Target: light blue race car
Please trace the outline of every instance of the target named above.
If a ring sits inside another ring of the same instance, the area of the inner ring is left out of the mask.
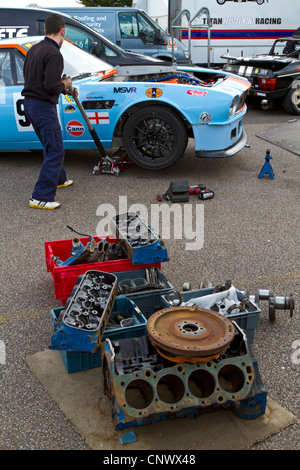
[[[64,57],[65,67],[64,73],[73,78],[73,86],[79,90],[79,98],[77,102],[70,96],[61,94],[58,108],[65,149],[90,149],[99,147],[93,135],[93,131],[104,149],[120,148],[125,150],[130,160],[145,169],[158,170],[168,167],[184,154],[189,138],[193,138],[197,157],[227,157],[235,154],[245,146],[247,137],[242,125],[243,117],[247,111],[245,100],[251,84],[245,79],[223,71],[194,67],[177,67],[170,64],[159,66],[155,65],[141,68],[137,66],[122,66],[115,68],[65,40],[61,50]],[[42,37],[26,37],[0,40],[0,149],[41,149],[42,147],[24,112],[24,99],[21,94],[24,85],[23,66],[26,53],[33,44],[43,39]]]

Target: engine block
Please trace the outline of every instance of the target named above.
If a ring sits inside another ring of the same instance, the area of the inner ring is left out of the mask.
[[[206,362],[175,364],[167,359],[160,355],[148,336],[126,339],[115,342],[108,339],[101,344],[102,368],[102,376],[105,394],[111,399],[114,424],[116,429],[152,423],[165,419],[184,417],[193,419],[203,412],[214,411],[220,408],[232,408],[238,416],[244,419],[255,419],[265,412],[267,394],[263,386],[256,361],[250,355],[245,333],[235,324],[235,337],[228,350],[217,358]]]

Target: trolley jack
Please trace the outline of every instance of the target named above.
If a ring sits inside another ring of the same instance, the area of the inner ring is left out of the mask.
[[[93,175],[104,174],[109,174],[119,176],[121,172],[134,165],[134,162],[130,160],[126,152],[119,149],[114,155],[102,157],[97,166],[93,167]]]
[[[71,86],[70,93],[73,97],[75,102],[78,107],[81,114],[98,149],[101,155],[101,159],[98,164],[98,165],[93,168],[93,174],[110,174],[118,176],[123,171],[134,164],[133,162],[129,160],[128,156],[125,152],[120,149],[111,157],[107,155],[103,146],[84,109],[80,101],[74,92],[76,90]],[[121,154],[117,153],[121,151]]]

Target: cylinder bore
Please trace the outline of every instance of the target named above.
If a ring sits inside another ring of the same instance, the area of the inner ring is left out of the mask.
[[[146,408],[152,403],[154,396],[154,392],[152,387],[150,383],[145,380],[139,379],[134,380],[128,384],[125,390],[125,398],[127,405],[135,409],[141,410]]]
[[[233,364],[229,364],[222,367],[219,372],[218,377],[218,381],[220,386],[225,392],[234,393],[241,391],[245,384],[245,376],[243,372],[240,368]]]
[[[191,373],[188,379],[188,387],[191,394],[198,398],[207,398],[213,394],[215,389],[215,382],[214,378],[210,372],[203,370],[196,370]]]
[[[183,398],[185,391],[185,387],[183,382],[180,378],[175,375],[167,374],[160,379],[157,384],[157,393],[160,400],[166,403],[173,404],[177,403]]]

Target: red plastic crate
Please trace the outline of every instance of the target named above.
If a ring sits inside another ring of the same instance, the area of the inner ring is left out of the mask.
[[[54,283],[56,299],[59,299],[64,306],[78,280],[78,276],[85,273],[90,270],[98,270],[109,273],[115,272],[135,270],[140,269],[144,269],[151,266],[161,269],[161,263],[157,263],[150,265],[133,265],[128,258],[119,260],[96,262],[98,263],[88,263],[71,266],[57,266],[52,257],[57,257],[64,262],[69,258],[72,250],[72,243],[73,239],[69,239],[65,240],[61,240],[45,242],[45,255],[47,268],[47,272],[51,272]],[[93,237],[97,242],[104,238],[111,243],[119,243],[112,234],[104,237]],[[78,238],[85,247],[89,243],[90,239],[89,237]]]

